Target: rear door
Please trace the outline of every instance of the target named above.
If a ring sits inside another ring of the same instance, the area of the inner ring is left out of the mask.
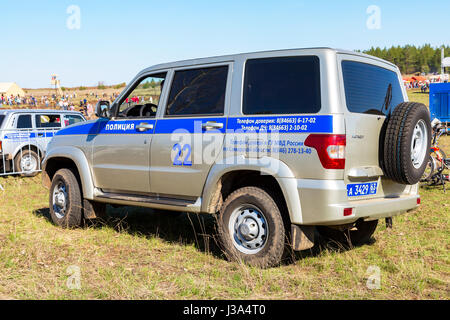
[[[406,93],[400,84],[401,80],[396,68],[388,64],[371,59],[350,55],[340,54],[337,59],[343,86],[342,97],[348,111],[345,116],[346,136],[346,150],[345,179],[347,186],[347,194],[350,199],[364,199],[391,196],[397,196],[403,193],[408,186],[399,184],[383,177],[383,173],[380,164],[380,158],[384,141],[382,134],[386,118],[398,104],[407,100]]]
[[[162,196],[174,197],[182,199],[188,199],[195,198],[201,195],[206,178],[212,165],[221,151],[227,122],[225,107],[228,103],[229,97],[232,63],[221,63],[210,65],[175,69],[173,75],[165,110],[162,118],[157,120],[156,128],[151,150],[151,164],[150,175],[152,192]]]
[[[41,150],[45,150],[48,144],[56,132],[62,128],[62,124],[61,114],[47,113],[40,113],[35,115],[35,121],[36,133],[37,141]]]

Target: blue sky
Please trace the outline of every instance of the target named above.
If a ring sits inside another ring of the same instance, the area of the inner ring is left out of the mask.
[[[13,81],[26,88],[48,87],[51,73],[59,74],[62,86],[96,85],[100,81],[110,84],[129,81],[140,69],[159,63],[184,59],[253,51],[320,46],[329,46],[352,50],[357,49],[367,49],[373,46],[385,46],[410,44],[421,45],[428,43],[434,46],[450,43],[450,0],[405,1],[359,0],[350,1],[252,0],[205,1],[201,0],[180,1],[176,0],[118,1],[44,0],[25,1],[0,0],[0,82]],[[371,4],[380,7],[380,29],[368,29],[366,23],[371,15],[365,11]],[[66,22],[72,16],[65,11],[71,4],[80,7],[80,29],[69,29]]]

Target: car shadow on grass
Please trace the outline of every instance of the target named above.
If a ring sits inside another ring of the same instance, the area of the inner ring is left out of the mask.
[[[125,206],[116,208],[109,205],[107,207],[107,218],[100,220],[91,220],[84,223],[84,228],[111,228],[120,233],[125,232],[132,235],[141,237],[150,238],[158,237],[166,242],[182,245],[193,245],[199,250],[203,252],[209,253],[217,257],[224,257],[218,244],[216,234],[217,227],[214,215],[189,213]],[[43,217],[52,223],[49,208],[41,208],[33,212],[36,216]]]
[[[116,232],[121,233],[125,232],[131,235],[148,238],[152,238],[156,237],[166,242],[181,245],[194,245],[199,251],[210,254],[218,258],[225,259],[225,255],[219,246],[217,234],[217,225],[215,216],[208,214],[202,214],[168,211],[126,206],[115,208],[108,205],[107,208],[108,218],[100,221],[94,220],[85,222],[84,227],[98,229],[106,227],[114,229]],[[351,250],[356,247],[334,242],[326,239],[316,232],[315,237],[315,244],[311,249],[300,251],[290,251],[283,261],[281,265],[288,265],[296,263],[296,261],[321,255],[324,252],[334,252],[339,253]],[[49,208],[41,208],[33,212],[36,216],[43,217],[52,223]],[[372,237],[366,245],[372,245],[377,241]]]

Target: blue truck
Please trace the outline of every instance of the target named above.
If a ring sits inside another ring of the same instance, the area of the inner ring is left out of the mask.
[[[444,123],[450,124],[450,83],[436,83],[434,84],[430,84],[429,100],[431,119],[437,118],[439,120]]]

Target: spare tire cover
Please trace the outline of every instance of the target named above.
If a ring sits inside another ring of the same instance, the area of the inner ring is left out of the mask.
[[[424,104],[412,102],[405,102],[399,104],[388,118],[384,139],[383,153],[381,158],[382,162],[381,166],[384,172],[385,176],[396,182],[403,184],[413,184],[418,183],[426,168],[429,154],[431,139],[431,123],[429,110]]]

